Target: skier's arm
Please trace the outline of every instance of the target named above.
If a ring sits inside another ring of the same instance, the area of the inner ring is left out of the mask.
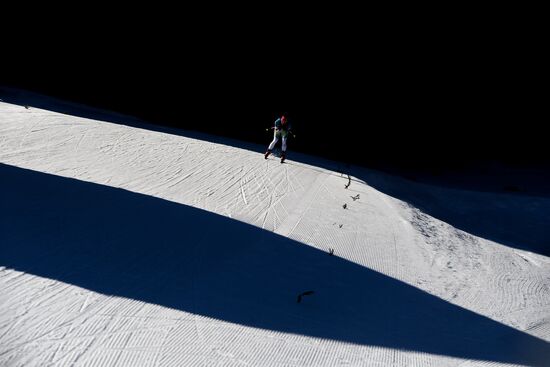
[[[292,128],[293,127],[289,126],[289,133],[294,137],[292,138],[296,138],[296,135],[293,133]]]

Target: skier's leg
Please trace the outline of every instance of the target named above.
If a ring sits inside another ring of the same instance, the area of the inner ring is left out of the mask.
[[[278,139],[278,135],[276,131],[274,134],[274,138],[272,142],[270,144],[268,148],[269,151],[271,151],[274,147],[276,143],[277,143],[279,138]]]
[[[281,159],[281,163],[283,163],[286,158],[286,150],[287,146],[286,141],[287,143],[287,137],[288,136],[284,135],[282,137],[282,148]]]
[[[278,142],[278,139],[277,132],[274,133],[274,138],[272,142],[270,144],[268,148],[268,149],[264,155],[264,158],[267,159],[267,157],[271,154],[272,150],[277,142]]]

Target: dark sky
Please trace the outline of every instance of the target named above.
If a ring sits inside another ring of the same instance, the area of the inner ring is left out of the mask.
[[[523,66],[533,57],[530,46],[503,35],[469,33],[464,29],[442,31],[411,25],[411,28],[369,27],[361,31],[353,27],[336,33],[329,25],[320,32],[305,30],[294,35],[290,32],[279,35],[276,28],[266,39],[256,35],[253,28],[202,34],[200,29],[173,37],[151,36],[144,32],[119,36],[108,40],[58,38],[40,40],[5,65],[0,82],[142,117],[156,123],[200,130],[266,144],[271,139],[264,131],[280,113],[287,114],[294,127],[297,138],[289,141],[289,150],[305,151],[340,160],[364,164],[388,163],[436,166],[487,159],[511,160],[524,163],[546,160],[541,121],[536,111],[541,99],[529,86],[534,70]]]

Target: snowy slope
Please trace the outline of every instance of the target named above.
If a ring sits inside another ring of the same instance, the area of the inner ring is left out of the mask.
[[[456,225],[461,213],[472,219],[492,217],[483,203],[499,202],[500,209],[519,210],[528,206],[544,222],[550,213],[549,198],[466,192],[429,186],[355,167],[347,190],[348,177],[328,168],[327,162],[294,153],[283,166],[275,158],[263,160],[262,147],[185,132],[107,122],[105,118],[86,118],[10,103],[6,97],[0,106],[0,366],[94,365],[153,366],[214,365],[287,366],[417,366],[550,365],[550,259],[538,249],[499,243],[482,231],[469,231],[468,222]],[[547,244],[548,237],[536,222],[526,245]],[[518,241],[511,213],[500,236]],[[450,204],[429,206],[435,196],[453,198]],[[298,293],[314,290],[297,304]]]

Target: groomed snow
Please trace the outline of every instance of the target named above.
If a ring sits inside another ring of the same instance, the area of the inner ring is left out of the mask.
[[[550,258],[540,251],[527,252],[518,240],[509,211],[527,207],[550,224],[550,198],[475,192],[426,185],[353,166],[349,189],[347,174],[328,162],[290,151],[288,164],[280,164],[277,158],[263,159],[264,147],[182,131],[111,122],[104,118],[87,118],[24,105],[21,94],[16,105],[6,93],[0,107],[0,366],[340,366],[447,366],[550,365]],[[492,217],[489,202],[508,213],[505,227],[494,236],[441,220],[452,206],[451,219],[464,215],[474,221]],[[431,197],[449,198],[448,208],[441,204],[434,208],[419,207],[414,199]],[[526,243],[548,246],[548,233],[535,227]],[[314,290],[297,304],[298,293]]]

